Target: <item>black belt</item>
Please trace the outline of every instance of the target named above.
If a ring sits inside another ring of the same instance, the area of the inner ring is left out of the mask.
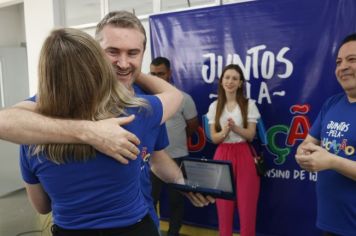
[[[147,215],[138,222],[132,225],[125,227],[115,228],[95,229],[66,229],[62,228],[55,224],[52,225],[51,230],[52,234],[55,236],[85,236],[100,236],[118,234],[118,235],[127,233],[134,229],[142,224],[146,223],[151,220],[151,219],[148,213]]]

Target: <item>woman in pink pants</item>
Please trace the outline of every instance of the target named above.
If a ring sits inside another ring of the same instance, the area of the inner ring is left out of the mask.
[[[231,64],[225,67],[219,80],[218,91],[218,99],[211,104],[207,115],[209,122],[212,141],[218,146],[214,156],[215,160],[231,161],[233,167],[234,177],[236,184],[236,197],[235,201],[225,200],[216,200],[219,224],[219,236],[232,236],[233,226],[233,218],[235,206],[237,207],[240,223],[240,236],[255,236],[256,215],[260,184],[260,179],[256,172],[252,155],[249,147],[247,141],[252,141],[256,132],[256,124],[260,114],[254,101],[244,97],[244,83],[245,79],[241,69],[238,65]]]

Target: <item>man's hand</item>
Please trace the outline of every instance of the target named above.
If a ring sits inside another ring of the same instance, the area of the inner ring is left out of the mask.
[[[195,207],[203,207],[209,205],[210,202],[211,204],[215,203],[215,198],[212,197],[208,195],[209,196],[205,196],[199,193],[195,193],[191,192],[188,193],[184,192],[180,192],[185,196],[186,196]],[[178,184],[184,185],[185,181],[184,180],[183,175],[181,171],[179,171],[179,177],[175,179],[175,183]]]
[[[203,207],[209,205],[210,202],[211,204],[215,203],[215,198],[212,197],[208,195],[209,196],[203,196],[202,194],[198,193],[189,192],[189,193],[182,192],[183,195],[186,196],[195,207]]]
[[[297,151],[296,157],[296,160],[300,167],[308,171],[314,172],[323,170],[331,168],[333,160],[334,160],[335,156],[328,152],[323,148],[319,146],[312,143],[308,143],[304,145]]]
[[[90,122],[89,127],[88,126],[90,132],[85,134],[82,138],[83,141],[91,145],[96,149],[101,152],[112,157],[123,164],[128,164],[130,160],[135,160],[140,151],[137,147],[141,141],[134,134],[128,131],[121,127],[122,125],[126,125],[134,120],[135,116],[131,115],[132,116],[117,118],[112,118],[98,121],[94,122]]]
[[[310,150],[309,150],[306,148],[308,143],[309,142],[302,142],[298,147],[296,151],[296,155],[304,155],[308,154],[308,155],[310,154]]]

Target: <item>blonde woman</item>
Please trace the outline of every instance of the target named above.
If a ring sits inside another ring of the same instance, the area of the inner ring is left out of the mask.
[[[257,202],[259,194],[260,179],[256,172],[252,155],[248,146],[247,141],[251,141],[255,137],[257,120],[260,116],[259,112],[254,102],[244,97],[244,77],[241,68],[237,65],[231,64],[225,67],[219,80],[218,89],[218,99],[211,104],[207,115],[209,122],[212,141],[218,145],[214,157],[215,160],[220,160],[229,161],[232,163],[237,192],[235,201],[216,199],[217,206],[220,236],[231,236],[233,227],[233,215],[235,207],[237,206],[240,222],[240,236],[255,236],[255,227]]]
[[[21,146],[21,170],[30,201],[36,210],[40,213],[45,214],[52,211],[54,224],[51,231],[54,236],[71,235],[75,236],[114,235],[130,236],[135,235],[159,235],[156,227],[147,213],[148,209],[140,188],[140,169],[147,147],[139,145],[140,153],[136,159],[126,164],[118,162],[88,145],[74,144],[46,144],[31,146]],[[99,122],[108,118],[135,115],[134,121],[124,127],[142,140],[152,129],[158,126],[175,113],[182,100],[182,95],[177,89],[163,81],[148,77],[136,80],[141,86],[157,94],[153,96],[141,96],[137,98],[133,97],[127,89],[118,82],[114,71],[97,42],[86,33],[73,29],[60,29],[52,31],[42,47],[39,64],[39,84],[36,109],[38,113],[55,118],[79,119]]]

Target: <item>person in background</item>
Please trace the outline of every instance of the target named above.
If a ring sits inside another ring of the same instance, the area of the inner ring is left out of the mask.
[[[345,38],[339,47],[336,63],[335,75],[344,92],[330,97],[323,105],[306,138],[298,147],[296,155],[296,160],[300,167],[308,171],[318,172],[318,178],[316,183],[317,205],[317,218],[316,223],[317,227],[324,231],[324,236],[355,235],[356,231],[356,195],[356,119],[356,32]]]
[[[183,92],[183,101],[179,109],[166,123],[169,141],[169,145],[165,150],[174,161],[180,166],[182,158],[189,155],[187,144],[187,138],[195,132],[199,125],[197,117],[197,112],[195,104],[191,96]],[[170,210],[169,223],[168,236],[178,236],[181,227],[184,214],[184,199],[182,193],[172,188],[168,188],[169,204]],[[153,59],[150,66],[150,74],[158,77],[172,84],[171,77],[172,73],[169,60],[164,57],[158,57]],[[164,182],[153,173],[152,174],[152,194],[155,207],[157,211],[157,206],[160,196],[162,185]]]
[[[219,236],[232,236],[233,224],[233,214],[236,205],[240,221],[240,236],[256,236],[255,232],[257,205],[259,195],[260,179],[256,172],[253,157],[247,142],[252,141],[255,135],[257,119],[260,118],[260,114],[254,101],[244,97],[244,85],[245,79],[242,70],[238,65],[231,64],[224,67],[218,83],[218,99],[210,105],[207,115],[209,122],[212,141],[218,145],[214,157],[215,160],[229,161],[232,163],[237,192],[236,195],[236,201],[217,199],[216,201],[218,214],[219,232]]]
[[[140,173],[141,159],[135,159],[127,165],[115,161],[106,155],[97,151],[89,145],[65,144],[45,144],[41,145],[21,145],[20,152],[20,165],[28,196],[33,206],[39,213],[46,214],[52,211],[54,224],[52,228],[53,236],[85,236],[108,235],[123,236],[146,235],[156,236],[160,234],[148,213],[148,207],[140,189]],[[99,45],[91,36],[77,29],[64,28],[52,31],[45,41],[42,48],[39,61],[39,83],[36,108],[37,112],[46,116],[67,119],[100,120],[120,116],[134,115],[136,119],[125,127],[138,137],[143,139],[153,128],[158,127],[175,113],[179,107],[183,98],[180,92],[168,83],[152,78],[147,78],[136,81],[142,86],[157,95],[150,95],[135,97],[118,81],[113,69]],[[139,145],[140,152],[145,152],[144,145]]]

